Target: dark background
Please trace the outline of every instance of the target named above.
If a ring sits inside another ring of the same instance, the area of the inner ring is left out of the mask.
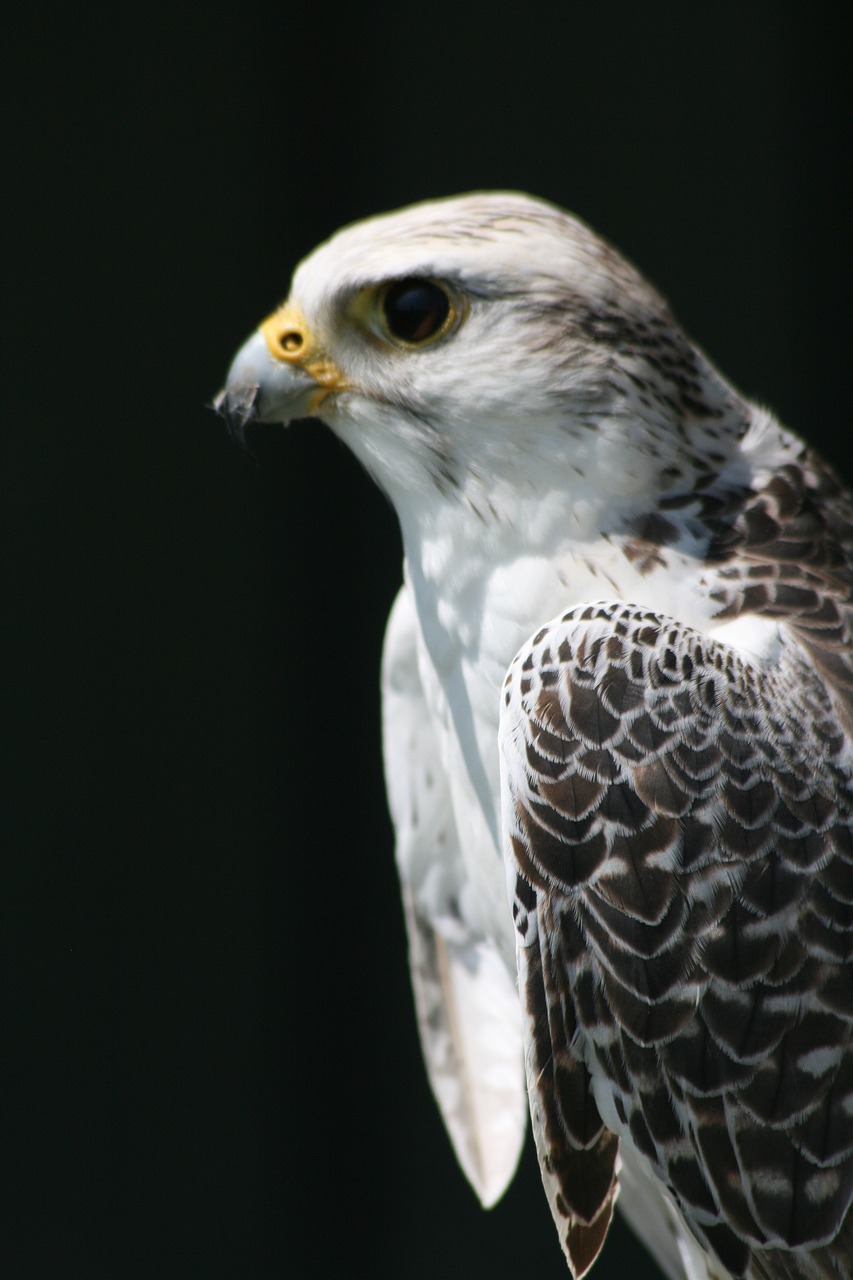
[[[526,189],[572,208],[620,246],[660,285],[693,335],[740,387],[769,404],[853,475],[849,427],[849,70],[846,41],[828,6],[804,17],[800,5],[453,4],[313,7],[244,3],[17,9],[15,40],[5,48],[4,416],[2,474],[6,620],[4,794],[0,1272],[5,1277],[430,1277],[565,1277],[531,1151],[502,1206],[482,1214],[454,1164],[420,1067],[380,766],[377,672],[385,616],[400,577],[400,547],[393,514],[346,452],[318,425],[257,434],[254,457],[237,451],[206,407],[242,339],[284,295],[294,263],[339,224],[419,198],[490,186]],[[624,1232],[606,1249],[595,1280],[648,1276]]]

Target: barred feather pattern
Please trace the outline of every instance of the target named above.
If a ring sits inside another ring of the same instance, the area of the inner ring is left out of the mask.
[[[529,1081],[541,1158],[560,1183],[550,1200],[575,1274],[583,1274],[583,1252],[569,1237],[591,1234],[613,1200],[607,1174],[617,1163],[606,1126],[627,1137],[668,1189],[691,1229],[733,1276],[767,1280],[849,1276],[853,1247],[853,818],[853,758],[850,747],[850,503],[830,472],[805,450],[799,464],[785,469],[714,532],[710,588],[723,621],[750,613],[781,619],[779,653],[764,667],[676,620],[620,601],[578,607],[543,628],[519,654],[507,675],[501,733],[522,997],[526,1006]],[[577,1177],[562,1179],[555,1152],[567,1146],[596,1154],[598,1177],[580,1181],[597,1206],[571,1201]]]

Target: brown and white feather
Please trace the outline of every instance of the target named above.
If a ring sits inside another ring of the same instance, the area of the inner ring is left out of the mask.
[[[557,1066],[567,1049],[614,1130],[627,1136],[670,1190],[691,1227],[736,1275],[779,1278],[801,1273],[844,1274],[836,1257],[850,1259],[848,1214],[853,1194],[853,764],[848,735],[850,687],[850,504],[827,471],[809,456],[749,499],[724,532],[725,553],[714,572],[721,619],[751,613],[780,620],[779,650],[772,664],[756,665],[728,645],[645,608],[614,602],[576,608],[542,629],[518,656],[507,678],[502,731],[519,948],[528,972],[554,974],[559,1034],[536,991],[527,987],[528,1038],[553,1074],[544,1092],[560,1094]],[[554,1055],[540,1045],[550,1034]]]

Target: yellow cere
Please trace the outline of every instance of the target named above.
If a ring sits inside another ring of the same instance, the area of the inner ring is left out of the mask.
[[[259,327],[272,357],[277,360],[297,365],[315,379],[323,392],[323,398],[329,391],[341,391],[347,389],[347,381],[334,362],[323,355],[300,309],[289,300],[264,320]]]

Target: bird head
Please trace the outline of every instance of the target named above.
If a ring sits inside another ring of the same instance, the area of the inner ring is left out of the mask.
[[[643,500],[662,484],[661,476],[688,470],[690,429],[715,441],[729,429],[734,394],[679,330],[661,298],[619,254],[576,219],[546,202],[515,193],[479,193],[421,204],[346,227],[314,251],[296,270],[288,300],[267,318],[236,356],[216,406],[239,436],[251,422],[284,422],[303,417],[320,417],[354,452],[399,508],[419,495],[448,495],[525,479],[540,492],[558,470],[563,487],[573,475],[579,489],[594,487]]]

